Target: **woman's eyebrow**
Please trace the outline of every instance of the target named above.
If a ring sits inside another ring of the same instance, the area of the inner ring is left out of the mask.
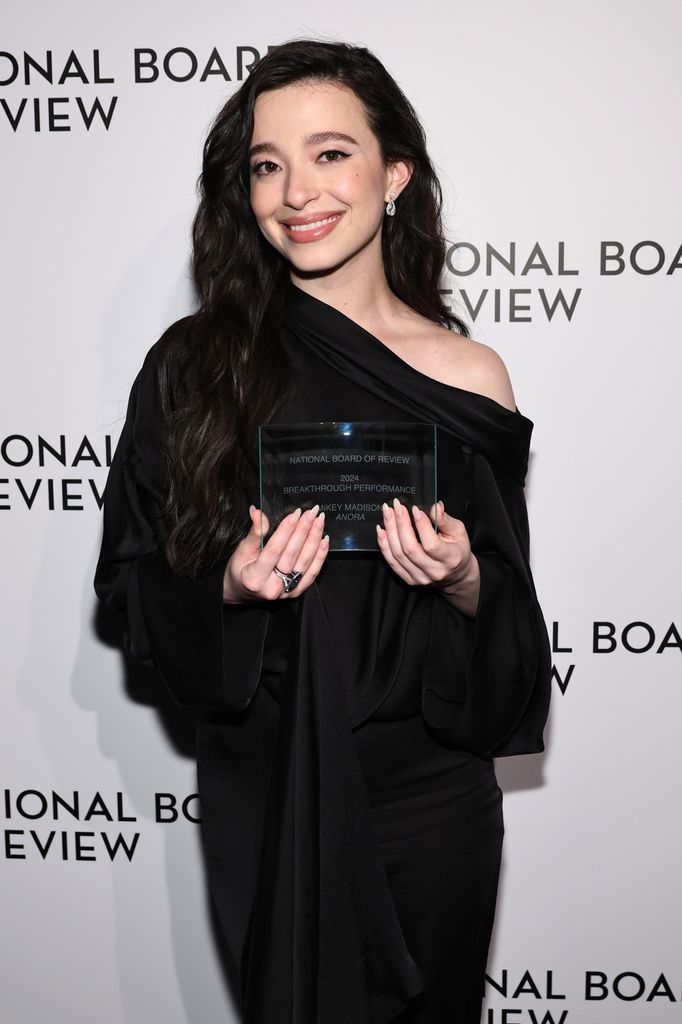
[[[342,132],[334,131],[326,131],[324,132],[318,132],[308,135],[304,140],[304,144],[308,146],[315,145],[330,141],[341,141],[352,144],[357,145],[357,140],[350,136]],[[280,152],[277,146],[273,142],[266,141],[255,145],[249,149],[248,158],[250,159],[255,155],[265,152],[271,152],[277,154]]]

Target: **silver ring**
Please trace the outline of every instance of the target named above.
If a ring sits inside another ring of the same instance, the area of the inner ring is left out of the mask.
[[[296,570],[286,573],[284,573],[276,567],[272,571],[283,581],[284,587],[284,592],[289,592],[296,588],[303,574],[303,572]]]

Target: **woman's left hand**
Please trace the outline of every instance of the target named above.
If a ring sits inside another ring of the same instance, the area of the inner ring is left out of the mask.
[[[431,517],[439,523],[437,534],[427,513],[413,507],[412,512],[416,529],[416,535],[407,509],[395,498],[392,508],[384,502],[384,528],[377,526],[377,537],[380,550],[391,568],[408,584],[426,586],[433,585],[442,590],[449,600],[467,614],[474,616],[478,599],[479,578],[478,563],[471,549],[468,535],[463,522],[448,515],[441,501],[431,507]]]

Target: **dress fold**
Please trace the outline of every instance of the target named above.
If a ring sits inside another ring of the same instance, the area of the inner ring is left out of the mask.
[[[377,846],[358,758],[349,725],[343,685],[332,656],[331,627],[315,583],[301,597],[299,657],[293,679],[282,695],[281,718],[267,799],[266,822],[253,913],[249,926],[243,972],[245,1024],[293,1024],[318,1020],[330,1024],[384,1024],[423,989],[424,977],[409,953]]]

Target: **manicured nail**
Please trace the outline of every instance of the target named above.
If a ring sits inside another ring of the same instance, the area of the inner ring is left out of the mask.
[[[295,519],[299,518],[302,513],[302,510],[299,506],[292,514],[292,518]]]
[[[322,511],[317,518],[317,522],[318,522],[323,525],[325,518],[325,511]]]
[[[389,505],[384,501],[382,507],[384,514],[385,514],[390,511]]]
[[[313,518],[316,517],[319,511],[320,507],[319,503],[312,507],[312,509],[310,510],[313,514]]]
[[[255,507],[252,503],[249,507],[249,514],[253,513],[255,511]]]
[[[412,512],[415,519],[418,519],[421,515],[421,511],[416,505],[412,505]]]
[[[394,509],[397,514],[401,514],[402,512],[402,506],[397,497],[394,497],[393,502]]]

